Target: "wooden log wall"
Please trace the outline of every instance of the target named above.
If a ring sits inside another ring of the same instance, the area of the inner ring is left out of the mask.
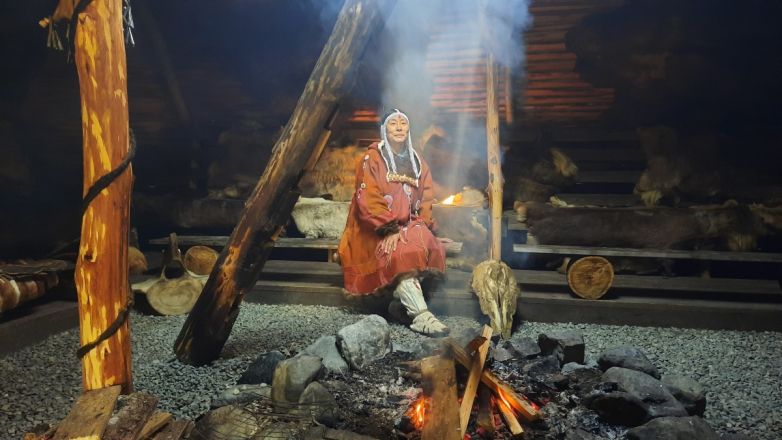
[[[532,0],[529,9],[533,23],[522,36],[525,51],[524,66],[512,73],[508,68],[498,71],[497,106],[501,119],[509,124],[519,120],[527,124],[554,122],[561,123],[586,123],[598,120],[614,103],[615,94],[613,88],[597,88],[582,79],[575,69],[577,56],[566,48],[565,37],[569,30],[587,16],[621,5],[624,0]],[[477,27],[459,21],[460,14],[444,13],[433,26],[428,48],[426,66],[432,75],[434,86],[430,102],[435,111],[446,114],[468,113],[481,118],[486,116],[486,53],[481,44],[480,32]],[[352,123],[375,122],[378,118],[371,109],[363,107],[356,109],[348,119]]]

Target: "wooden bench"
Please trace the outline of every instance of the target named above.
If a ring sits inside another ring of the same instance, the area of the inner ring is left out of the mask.
[[[597,247],[579,246],[514,244],[513,248],[514,252],[532,254],[548,254],[568,256],[574,255],[582,257],[569,265],[567,276],[568,284],[576,295],[589,299],[597,299],[603,296],[614,283],[613,267],[604,257],[653,258],[740,262],[745,263],[782,263],[782,253],[713,251],[699,250],[673,250]],[[779,281],[746,280],[748,289],[757,292],[759,287],[765,293],[779,294]],[[694,290],[699,288],[718,292],[711,282],[695,281],[690,276],[679,280],[691,280],[668,284],[672,287],[676,285],[683,290]],[[731,289],[737,289],[741,280],[732,279],[724,281],[731,285]],[[666,283],[655,283],[660,288],[665,288]],[[719,279],[715,279],[714,283],[720,283]]]
[[[335,254],[339,245],[339,239],[326,239],[320,238],[316,239],[291,237],[279,237],[274,244],[275,248],[314,249],[323,249],[328,251],[328,262],[336,262]],[[183,246],[193,246],[198,245],[221,249],[227,244],[229,236],[207,236],[185,235],[178,235],[178,243]],[[462,252],[462,243],[458,242],[444,243],[446,255],[453,256]],[[163,237],[149,240],[149,245],[166,245],[170,242],[168,237]]]

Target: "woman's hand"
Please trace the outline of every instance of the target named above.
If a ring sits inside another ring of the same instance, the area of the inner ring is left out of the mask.
[[[394,252],[399,242],[404,241],[400,231],[389,235],[383,238],[380,243],[380,248],[384,254],[390,254]]]

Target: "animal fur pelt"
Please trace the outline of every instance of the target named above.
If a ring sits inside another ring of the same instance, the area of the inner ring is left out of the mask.
[[[499,334],[505,339],[510,338],[513,321],[517,306],[517,301],[520,291],[519,287],[511,269],[503,262],[491,260],[487,260],[476,266],[471,279],[471,288],[478,298],[481,310],[485,314],[490,317],[492,328],[495,334]]]
[[[448,267],[472,270],[475,265],[488,257],[488,247],[487,243],[488,231],[484,225],[488,223],[488,211],[482,207],[484,195],[480,194],[480,199],[470,196],[468,191],[468,201],[473,200],[478,206],[474,207],[452,206],[437,204],[433,205],[433,215],[438,225],[437,232],[438,236],[450,238],[463,243],[462,251],[458,259],[448,258],[446,262]]]
[[[747,205],[730,204],[684,208],[559,208],[546,204],[529,203],[525,205],[528,226],[540,244],[621,247],[661,249],[682,249],[712,247],[737,251],[747,251],[754,250],[758,238],[769,233],[763,222]]]
[[[298,230],[308,238],[324,238],[339,239],[343,233],[347,219],[349,207],[349,202],[344,202],[332,201],[321,198],[310,198],[300,197],[293,209],[292,216]]]
[[[357,161],[366,153],[366,149],[352,145],[347,147],[337,148],[326,148],[312,171],[306,172],[300,181],[299,186],[304,197],[318,197],[329,194],[334,201],[350,201],[355,191],[355,177]]]
[[[776,169],[764,169],[768,166],[761,157],[736,153],[743,150],[740,141],[732,140],[712,133],[683,135],[668,127],[642,127],[637,130],[640,142],[647,159],[647,167],[639,178],[634,190],[648,207],[664,203],[676,205],[694,201],[700,203],[720,203],[732,199],[741,202],[759,202],[776,205],[782,203],[782,186]]]
[[[505,190],[508,195],[508,201],[535,201],[540,202],[547,201],[550,197],[561,189],[575,183],[578,172],[578,168],[572,160],[561,150],[557,148],[547,148],[531,155],[520,159],[509,158],[504,167],[504,173],[507,179]]]

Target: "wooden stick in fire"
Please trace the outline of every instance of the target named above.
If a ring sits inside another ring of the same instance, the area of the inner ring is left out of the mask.
[[[468,379],[463,396],[459,414],[460,418],[461,433],[466,432],[472,408],[480,380],[480,375],[483,370],[490,343],[490,341],[493,331],[489,326],[484,325],[481,335],[484,339],[483,343],[479,346],[473,358]]]
[[[514,437],[523,434],[524,430],[518,421],[514,412],[506,402],[501,398],[496,398],[497,405],[503,418],[504,419],[509,430]]]
[[[540,419],[541,415],[537,407],[524,397],[519,395],[508,385],[491,372],[492,371],[484,370],[481,374],[481,382],[494,392],[499,400],[502,395],[511,407],[528,421],[534,421]],[[470,368],[472,361],[468,353],[454,341],[451,339],[446,339],[445,343],[451,349],[455,360],[466,368]]]

